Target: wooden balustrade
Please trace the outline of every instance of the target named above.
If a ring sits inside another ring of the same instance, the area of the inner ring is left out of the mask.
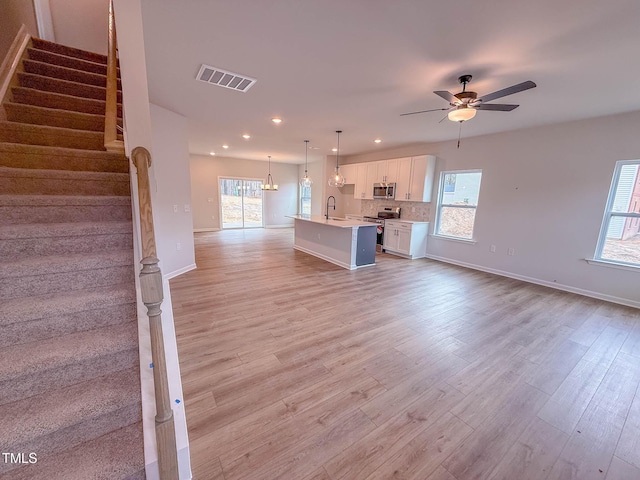
[[[112,0],[109,4],[108,37],[107,70],[106,89],[106,102],[105,115],[104,144],[105,150],[124,153],[124,142],[118,139],[118,127],[117,122],[118,118],[117,101],[117,85],[118,81],[117,74],[117,45],[114,13]]]
[[[149,182],[148,169],[151,165],[151,155],[144,147],[136,147],[132,152],[132,159],[137,171],[142,252],[143,258],[141,262],[143,266],[140,273],[140,281],[142,300],[146,307],[149,319],[156,408],[156,415],[155,419],[158,462],[161,480],[174,480],[178,478],[177,456],[174,419],[170,402],[160,307],[163,299],[163,287],[161,270],[158,265],[154,232],[151,197]]]

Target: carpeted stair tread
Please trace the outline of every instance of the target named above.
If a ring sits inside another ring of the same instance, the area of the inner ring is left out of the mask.
[[[68,272],[74,272],[86,270],[96,270],[107,267],[120,266],[129,266],[133,265],[133,251],[117,251],[115,252],[107,252],[91,255],[77,254],[28,258],[12,261],[7,261],[0,263],[0,279],[6,279],[26,276],[43,275]]]
[[[23,65],[24,71],[28,73],[60,79],[80,83],[102,87],[106,87],[106,70],[104,74],[89,72],[68,67],[35,60],[24,60]],[[118,89],[121,89],[120,81],[118,81]]]
[[[0,195],[0,206],[102,206],[106,205],[123,206],[130,206],[130,197],[120,196],[86,196],[52,195]]]
[[[32,44],[34,48],[51,52],[66,56],[73,57],[97,63],[105,64],[107,63],[107,59],[106,55],[86,51],[37,38],[32,38]]]
[[[129,173],[129,160],[123,155],[118,153],[90,150],[83,150],[49,146],[23,144],[6,142],[0,142],[0,164],[8,167],[21,168],[51,169],[58,170],[83,171],[113,172],[118,173]]]
[[[145,480],[142,423],[137,423],[115,431],[74,448],[44,459],[34,464],[22,467],[11,472],[11,480],[50,480],[60,478],[67,480],[112,480],[116,479],[133,480]]]
[[[123,182],[129,182],[130,175],[126,173],[106,172],[92,172],[64,170],[42,169],[26,169],[0,166],[0,176],[23,178],[30,178],[37,177],[63,180],[64,179],[71,179],[80,181],[85,180],[105,180]]]
[[[6,102],[4,105],[8,120],[14,122],[53,126],[56,127],[99,132],[104,132],[104,115],[91,114],[61,109],[48,108],[35,105],[30,105],[22,103]],[[122,125],[122,119],[118,120]]]
[[[38,452],[44,456],[74,447],[79,443],[93,439],[107,432],[101,432],[96,428],[100,418],[106,415],[115,415],[126,406],[133,405],[138,413],[127,421],[127,425],[140,421],[140,383],[131,380],[139,376],[139,367],[134,367],[73,385],[48,391],[45,393],[0,406],[0,418],[3,418],[3,448],[13,452]]]
[[[116,196],[106,195],[102,196],[36,195],[24,194],[22,195],[0,195],[0,225],[30,224],[39,223],[45,224],[52,223],[85,222],[89,220],[96,219],[103,221],[124,221],[132,219],[131,204],[130,196]]]
[[[132,226],[131,222],[76,222],[78,223],[43,224],[24,224],[0,226],[0,240],[61,237],[115,234],[128,234],[132,233]]]
[[[106,104],[105,100],[98,100],[55,92],[49,92],[31,88],[17,86],[12,88],[12,94],[14,102],[41,106],[46,107],[88,113],[100,115],[104,115]],[[122,117],[122,105],[118,102],[117,109],[118,117]]]
[[[107,67],[105,63],[98,63],[69,56],[45,50],[34,48],[27,48],[28,59],[50,64],[101,75],[106,75]]]
[[[121,285],[115,285],[105,288],[79,290],[62,294],[53,294],[7,300],[0,303],[0,325],[5,325],[58,316],[71,314],[77,312],[85,312],[90,315],[92,309],[104,308],[136,301],[136,294],[133,284],[125,284]]]
[[[37,295],[42,295],[80,290],[85,290],[89,288],[106,287],[134,281],[133,252],[129,251],[116,251],[91,254],[55,255],[40,257],[27,257],[11,261],[0,262],[0,297],[5,301],[16,298],[30,298]]]
[[[58,195],[85,195],[130,196],[130,184],[129,175],[124,173],[98,172],[87,172],[63,170],[41,169],[26,169],[0,166],[0,190],[8,194],[35,194]]]
[[[100,308],[93,308],[89,311],[74,312],[67,314],[55,314],[43,318],[5,325],[2,325],[2,335],[0,335],[0,347],[33,342],[103,327],[131,322],[137,318],[137,308],[134,295],[129,303],[123,303]]]
[[[117,371],[135,367],[139,363],[138,350],[137,323],[131,322],[125,324],[110,326],[23,344],[8,346],[0,349],[0,406],[36,395],[51,389],[74,384]]]
[[[91,254],[123,250],[133,251],[133,239],[132,224],[128,222],[79,222],[77,223],[45,224],[21,224],[0,226],[0,259],[11,259],[16,260],[21,258],[54,255],[83,254]]]
[[[104,134],[100,132],[31,124],[7,121],[0,121],[0,141],[12,141],[20,143],[41,145],[93,150],[104,151]]]
[[[106,88],[82,83],[23,72],[18,72],[17,75],[20,86],[48,92],[61,93],[66,95],[97,100],[104,100],[106,97]],[[117,91],[117,100],[120,104],[122,100],[121,91]]]

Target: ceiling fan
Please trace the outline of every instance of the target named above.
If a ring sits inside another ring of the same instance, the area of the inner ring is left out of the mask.
[[[400,116],[419,114],[434,111],[449,111],[447,117],[452,121],[462,122],[473,118],[476,114],[478,110],[503,111],[512,111],[520,105],[512,104],[491,104],[487,102],[523,91],[537,86],[533,81],[526,81],[506,88],[483,96],[478,98],[477,93],[472,91],[466,91],[466,85],[472,80],[472,75],[462,75],[457,79],[463,86],[463,90],[455,95],[447,91],[434,91],[434,93],[449,102],[450,107],[405,113]]]

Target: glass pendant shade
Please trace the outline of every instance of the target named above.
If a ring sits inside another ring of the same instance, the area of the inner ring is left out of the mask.
[[[271,156],[268,156],[269,161],[268,174],[268,175],[265,181],[261,186],[262,191],[263,190],[270,191],[277,191],[278,189],[278,185],[274,184],[272,176],[270,172],[270,162]]]
[[[336,163],[336,167],[334,172],[331,176],[328,181],[328,185],[334,187],[343,187],[345,183],[345,179],[343,175],[339,172],[339,141],[341,130],[336,131],[337,135]]]
[[[307,169],[308,161],[308,144],[309,140],[305,140],[305,173],[304,177],[300,180],[300,186],[303,188],[310,188],[313,182],[312,181],[308,175]]]
[[[458,122],[462,122],[470,119],[474,117],[477,113],[476,109],[464,106],[465,107],[458,107],[457,109],[453,110],[448,113],[448,119],[452,121]]]
[[[345,179],[343,175],[340,173],[338,168],[336,168],[336,169],[332,176],[330,177],[328,182],[329,186],[338,187],[343,187],[345,183]]]

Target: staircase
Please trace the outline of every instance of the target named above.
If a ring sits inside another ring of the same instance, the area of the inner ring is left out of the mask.
[[[0,479],[33,480],[144,479],[144,467],[136,303],[133,257],[129,162],[123,155],[104,151],[104,126],[106,57],[40,40],[32,39],[9,95],[2,106],[7,119],[0,122],[0,356],[0,452]]]

